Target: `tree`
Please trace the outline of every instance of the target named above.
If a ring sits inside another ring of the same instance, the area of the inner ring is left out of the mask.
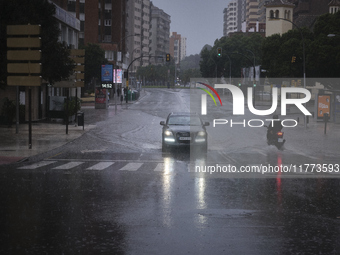
[[[69,51],[66,46],[58,41],[58,39],[60,32],[57,21],[54,17],[55,11],[55,6],[47,0],[13,0],[9,1],[1,0],[0,3],[0,56],[6,56],[7,47],[6,46],[6,29],[7,25],[23,25],[28,24],[37,25],[41,25],[41,34],[42,44],[41,49],[42,53],[42,57],[41,61],[42,65],[42,78],[52,84],[53,83],[65,79],[70,76],[73,70],[73,62],[69,57]],[[2,87],[6,86],[7,66],[7,62],[6,58],[1,58],[0,67],[0,86]]]
[[[305,48],[306,77],[321,81],[323,85],[330,89],[340,89],[340,83],[334,81],[327,83],[324,78],[335,78],[339,77],[340,61],[340,36],[340,12],[333,14],[326,14],[322,15],[316,20],[313,31],[306,28],[291,30],[281,36],[276,34],[266,38],[262,47],[263,56],[262,61],[262,68],[267,70],[267,77],[303,77],[303,46],[301,32],[304,38]],[[337,36],[329,38],[328,34],[336,34]],[[294,55],[295,61],[291,62]]]
[[[267,76],[270,77],[280,78],[283,77],[303,77],[303,43],[301,33],[302,33],[304,40],[305,45],[306,63],[306,73],[310,73],[310,68],[312,65],[310,61],[307,61],[309,58],[311,43],[314,37],[313,33],[307,28],[302,28],[301,30],[295,29],[291,30],[287,32],[282,35],[276,34],[266,38],[262,46],[263,57],[262,58],[262,68],[267,70]],[[295,57],[293,62],[292,59],[293,57]]]
[[[311,45],[310,52],[308,60],[311,64],[310,67],[311,73],[314,77],[335,78],[339,78],[340,62],[340,13],[336,13],[334,14],[326,14],[319,17],[315,25],[314,30],[314,40]],[[330,88],[340,88],[340,84],[323,84]],[[329,34],[334,34],[334,37],[328,37]]]
[[[228,77],[230,76],[230,63],[232,68],[231,73],[232,77],[240,77],[240,71],[242,67],[248,67],[253,66],[254,52],[256,64],[258,66],[261,62],[261,46],[264,39],[260,34],[254,34],[250,36],[246,36],[241,34],[238,34],[231,37],[223,37],[215,41],[214,46],[209,50],[206,46],[201,52],[201,56],[200,69],[203,77],[222,77],[220,76]],[[219,47],[222,48],[222,57],[217,57],[217,50]]]
[[[186,70],[182,70],[179,77],[181,81],[185,84],[186,84],[191,81],[189,80],[192,78],[197,78],[201,77],[201,73],[200,73],[199,69],[188,69]]]
[[[101,78],[101,65],[109,63],[105,57],[105,51],[97,44],[88,43],[84,48],[85,50],[85,84],[88,86],[91,82],[93,78],[100,80]]]

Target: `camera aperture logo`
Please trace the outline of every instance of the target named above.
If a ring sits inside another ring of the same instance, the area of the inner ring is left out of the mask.
[[[294,105],[306,116],[310,116],[312,115],[303,104],[307,103],[311,99],[311,95],[310,91],[304,88],[290,87],[283,87],[281,90],[281,116],[287,116],[287,105]],[[228,89],[231,93],[233,100],[233,115],[245,115],[245,98],[241,89],[234,85],[228,84],[214,84],[215,90],[212,86],[199,82],[198,83],[203,85],[210,89],[215,93],[219,100],[222,107],[222,102],[219,95],[216,91],[216,89]],[[270,115],[276,112],[278,105],[278,88],[272,88],[272,104],[269,109],[261,110],[255,108],[253,104],[253,87],[247,87],[247,105],[250,112],[258,116],[263,116]],[[227,119],[213,119],[213,128],[217,125],[224,125],[230,123],[230,127],[238,125],[253,127],[262,127],[265,125],[263,120],[259,119],[251,119],[246,122],[245,118],[242,122],[233,122],[233,120],[228,121]],[[209,94],[217,105],[213,96],[207,89],[197,87],[208,93],[201,95],[201,115],[207,115],[207,94]],[[296,120],[292,119],[285,119],[281,121],[282,127],[294,127],[298,124]],[[303,94],[306,96],[302,98],[288,98],[290,93],[299,94]],[[266,119],[266,121],[274,121],[274,119]],[[291,122],[294,124],[286,124]]]
[[[207,89],[199,87],[197,87],[197,88],[202,90],[206,92],[207,94],[202,94],[202,101],[201,113],[202,115],[206,115],[207,111],[207,95],[208,93],[213,100],[215,104],[216,107],[217,105],[216,101],[214,97]],[[214,92],[215,94],[218,98],[220,102],[220,103],[222,107],[222,102],[220,97],[216,90],[211,86],[207,84],[201,82],[197,82],[197,83],[205,86]]]

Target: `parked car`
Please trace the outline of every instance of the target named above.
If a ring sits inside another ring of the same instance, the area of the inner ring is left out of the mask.
[[[200,149],[201,152],[206,153],[208,144],[208,135],[206,130],[206,126],[209,126],[209,122],[203,122],[198,114],[189,113],[185,112],[171,112],[168,116],[165,122],[161,120],[160,125],[164,126],[163,127],[162,132],[162,151],[164,152],[170,149],[179,148],[194,148]]]

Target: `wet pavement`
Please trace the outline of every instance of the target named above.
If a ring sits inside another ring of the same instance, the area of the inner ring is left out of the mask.
[[[231,164],[239,167],[243,165],[267,163],[273,164],[338,163],[338,138],[338,124],[329,123],[329,134],[324,136],[319,124],[311,122],[306,131],[301,123],[296,130],[286,130],[287,143],[285,150],[281,151],[265,144],[265,129],[256,129],[252,133],[222,129],[214,131],[210,125],[210,139],[208,155],[196,155],[187,150],[162,153],[159,121],[164,120],[169,111],[188,109],[187,90],[146,90],[145,96],[127,108],[121,108],[116,115],[113,107],[100,112],[90,107],[85,108],[85,132],[72,130],[78,137],[57,148],[33,156],[24,161],[0,166],[0,199],[3,205],[0,209],[0,254],[7,254],[312,254],[339,254],[340,218],[340,182],[336,174],[323,178],[304,174],[300,176],[272,173],[261,178],[250,176],[235,176],[191,173],[189,168],[193,165]],[[86,123],[86,116],[92,116],[91,121]]]

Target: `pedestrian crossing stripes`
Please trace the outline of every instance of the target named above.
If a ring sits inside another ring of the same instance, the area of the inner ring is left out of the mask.
[[[16,168],[19,170],[28,170],[61,171],[85,171],[92,172],[108,170],[109,171],[115,171],[123,173],[134,172],[163,172],[165,173],[172,172],[176,169],[185,169],[189,172],[195,174],[195,164],[187,162],[187,163],[171,161],[169,162],[163,161],[155,161],[133,162],[126,160],[113,160],[115,161],[106,160],[100,161],[83,159],[79,160],[74,159],[74,160],[63,159],[51,160],[46,159],[38,162],[19,167]],[[299,177],[306,178],[320,177],[320,175],[313,173],[283,173],[279,175],[276,173],[266,173],[262,174],[257,173],[238,175],[238,173],[221,175],[217,176],[217,174],[206,173],[206,177],[223,178],[236,178],[240,177],[245,178],[285,178],[295,178]],[[321,175],[324,177],[329,177],[333,178],[335,175],[339,175],[339,173],[329,173]]]
[[[86,169],[89,170],[99,170],[97,171],[103,170],[109,167],[115,163],[113,162],[100,162]]]
[[[46,160],[16,168],[22,170],[37,170],[41,169],[56,170],[67,170],[78,169],[90,171],[100,171],[108,169],[112,169],[120,171],[133,172],[140,170],[147,169],[152,170],[157,172],[164,171],[165,168],[164,163],[156,162],[140,162],[116,161],[118,162],[110,161],[102,161],[100,162],[83,160],[85,161],[72,161],[68,162],[64,160]]]
[[[40,162],[36,163],[26,166],[20,167],[17,169],[37,169],[37,168],[49,165],[54,163],[57,161],[42,161]]]
[[[84,163],[85,162],[70,162],[66,164],[64,164],[62,165],[54,168],[52,169],[63,170],[68,170],[78,166]]]
[[[124,167],[119,170],[121,171],[136,171],[144,164],[142,163],[128,163],[128,164],[124,166]]]

